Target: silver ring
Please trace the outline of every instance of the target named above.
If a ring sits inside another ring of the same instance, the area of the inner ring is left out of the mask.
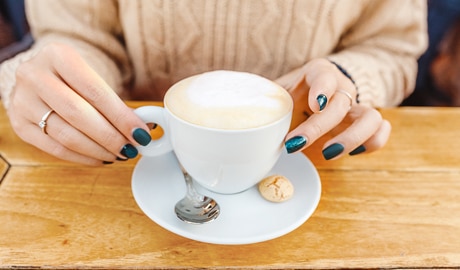
[[[52,110],[50,110],[44,114],[42,118],[41,117],[41,121],[38,124],[38,125],[41,129],[44,134],[48,134],[46,130],[47,124],[47,120],[51,114],[52,113],[55,111],[51,109]]]
[[[351,94],[344,90],[340,89],[336,91],[338,92],[336,93],[341,93],[348,97],[350,102],[350,108],[352,107],[353,103],[353,96],[352,98]]]

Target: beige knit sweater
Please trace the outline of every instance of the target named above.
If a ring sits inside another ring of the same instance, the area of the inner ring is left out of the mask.
[[[35,46],[29,51],[3,63],[0,68],[0,92],[6,107],[15,82],[14,74],[18,65],[32,56],[45,44],[57,41],[75,46],[91,65],[121,96],[132,99],[161,100],[168,87],[184,77],[210,70],[223,69],[254,72],[273,80],[306,63],[313,58],[326,57],[343,66],[352,76],[356,82],[362,102],[376,106],[391,106],[399,104],[413,89],[416,73],[416,60],[426,47],[426,11],[425,0],[214,0],[45,0],[27,2],[27,14],[36,42]]]

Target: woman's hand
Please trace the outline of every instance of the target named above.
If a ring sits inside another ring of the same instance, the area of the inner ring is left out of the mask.
[[[11,98],[11,102],[7,112],[14,130],[23,140],[50,154],[62,159],[74,162],[91,165],[100,165],[104,163],[110,163],[117,159],[122,160],[135,157],[138,153],[134,146],[139,144],[146,145],[151,139],[147,127],[123,102],[118,96],[79,55],[72,47],[60,44],[48,44],[31,59],[21,64],[16,72],[16,83]],[[40,127],[39,122],[43,119],[45,126]],[[51,111],[46,120],[42,118]]]
[[[350,79],[345,76],[335,65],[325,59],[316,59],[309,62],[305,66],[278,79],[278,83],[289,91],[293,97],[295,110],[310,115],[307,119],[290,132],[285,143],[288,153],[301,151],[325,134],[337,130],[339,126],[347,126],[326,142],[323,148],[323,155],[325,159],[336,159],[347,153],[352,155],[364,152],[372,152],[384,146],[388,139],[391,131],[391,124],[386,120],[382,119],[381,114],[375,109],[368,106],[358,104],[356,100],[357,92],[356,88]]]

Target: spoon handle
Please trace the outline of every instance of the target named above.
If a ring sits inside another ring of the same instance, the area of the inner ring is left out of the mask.
[[[201,206],[203,201],[205,201],[205,196],[202,195],[196,192],[193,185],[193,180],[191,176],[182,168],[181,168],[183,173],[187,188],[187,192],[186,196],[193,201],[197,203],[196,204],[195,206]]]

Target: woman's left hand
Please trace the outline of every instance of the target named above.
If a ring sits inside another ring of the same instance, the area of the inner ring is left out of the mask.
[[[339,127],[346,127],[325,143],[322,152],[325,159],[336,159],[348,153],[352,155],[364,152],[368,153],[383,147],[388,140],[391,130],[391,124],[381,116],[380,112],[369,106],[357,103],[357,89],[351,80],[347,77],[332,63],[325,59],[314,59],[301,68],[283,76],[275,81],[290,92],[294,100],[294,111],[301,111],[309,116],[305,121],[301,123],[287,135],[285,144],[288,153],[300,151],[311,145],[315,141],[331,131],[335,131]]]

